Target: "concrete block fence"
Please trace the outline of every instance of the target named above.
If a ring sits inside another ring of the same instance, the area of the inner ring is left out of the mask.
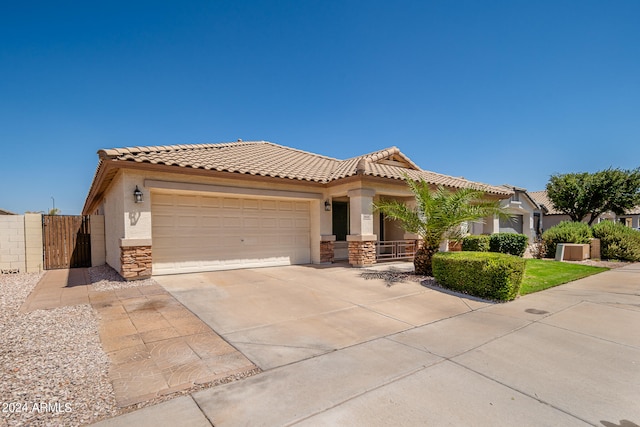
[[[25,272],[30,273],[42,271],[44,267],[42,218],[42,214],[27,214],[23,215],[0,215],[0,273],[20,273]],[[100,215],[91,215],[91,234],[92,266],[105,264],[105,252],[104,217]]]

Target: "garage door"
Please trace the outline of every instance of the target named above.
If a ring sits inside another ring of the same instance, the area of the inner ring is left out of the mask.
[[[275,199],[242,198],[152,193],[152,228],[153,274],[166,274],[310,263],[310,202]]]

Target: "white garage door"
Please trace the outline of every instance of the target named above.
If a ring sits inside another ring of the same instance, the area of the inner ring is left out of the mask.
[[[152,249],[154,274],[167,274],[268,266],[310,263],[310,203],[303,201],[249,198],[242,198],[152,193]]]

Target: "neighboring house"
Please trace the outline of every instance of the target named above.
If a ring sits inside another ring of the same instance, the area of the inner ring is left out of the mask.
[[[542,227],[543,231],[548,229],[556,225],[562,221],[571,221],[570,216],[557,211],[548,197],[546,189],[541,191],[530,192],[529,194],[534,201],[539,205],[542,211]],[[594,222],[595,223],[605,220],[615,220],[615,214],[608,212],[599,216]],[[588,218],[584,218],[583,222],[588,222]]]
[[[616,218],[617,221],[627,226],[635,229],[640,230],[640,206],[636,206],[629,210],[623,215],[617,215]]]
[[[16,215],[15,213],[2,209],[0,209],[0,215]]]
[[[375,263],[380,241],[399,241],[416,238],[407,234],[395,223],[372,211],[372,203],[380,198],[392,198],[410,203],[414,200],[404,180],[405,176],[454,189],[473,188],[485,191],[488,198],[503,199],[511,196],[512,190],[422,170],[395,147],[344,160],[335,159],[263,141],[253,142],[238,141],[233,143],[140,147],[100,150],[98,166],[82,213],[105,215],[106,262],[128,279],[147,277],[151,274],[166,274],[264,266],[329,262],[340,256],[347,258],[352,265],[361,266]],[[495,229],[497,220],[490,218],[489,227]]]
[[[536,202],[529,194],[526,189],[506,184],[502,186],[513,192],[512,196],[508,199],[506,199],[501,202],[502,207],[511,215],[511,219],[499,219],[499,232],[517,233],[524,234],[528,237],[529,242],[533,242],[541,232],[541,218],[542,210]]]

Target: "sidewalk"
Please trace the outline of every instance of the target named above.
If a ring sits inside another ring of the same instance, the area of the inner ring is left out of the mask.
[[[199,426],[272,425],[505,425],[533,426],[546,425],[640,425],[640,331],[640,264],[635,264],[520,298],[510,303],[490,305],[477,310],[270,370],[242,381],[205,390],[96,424],[101,427],[135,425],[150,426],[159,424]]]

